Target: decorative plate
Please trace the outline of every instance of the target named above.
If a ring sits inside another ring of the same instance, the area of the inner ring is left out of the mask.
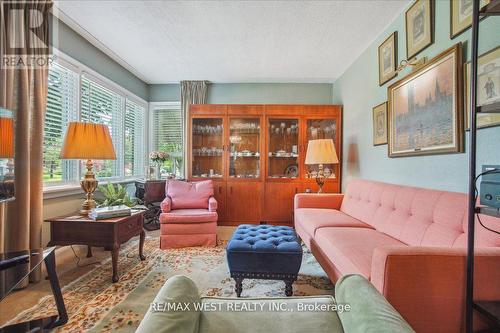
[[[287,167],[284,172],[285,176],[286,176],[290,178],[297,177],[298,175],[298,165],[294,164],[292,164]]]

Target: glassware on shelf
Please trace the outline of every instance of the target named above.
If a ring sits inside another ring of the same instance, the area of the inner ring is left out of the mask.
[[[298,119],[273,119],[271,118],[268,125],[269,129],[268,156],[268,178],[276,178],[293,179],[298,177],[299,167],[299,154],[298,150],[299,128],[299,123]]]
[[[230,135],[229,140],[230,144],[229,148],[230,152],[229,175],[230,178],[260,178],[260,118],[230,118]]]
[[[223,144],[223,118],[192,118],[192,130],[193,134],[192,139],[192,177],[211,178],[222,178],[223,174],[223,157],[224,153]]]
[[[335,119],[307,119],[307,141],[311,140],[322,139],[331,139],[336,143],[337,128],[337,124]],[[336,177],[335,172],[335,165],[331,164],[324,164],[324,173],[326,178],[332,179]],[[318,170],[318,165],[306,165],[306,177],[311,178],[315,178],[317,174]]]

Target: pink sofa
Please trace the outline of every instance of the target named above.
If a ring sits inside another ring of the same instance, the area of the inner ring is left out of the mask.
[[[160,216],[160,249],[175,248],[193,246],[215,246],[217,242],[216,232],[218,215],[217,214],[217,202],[214,196],[213,184],[211,180],[191,183],[182,181],[170,180],[166,184],[166,197],[161,204],[162,212]]]
[[[345,194],[296,194],[295,199],[295,229],[334,282],[343,275],[357,273],[369,279],[372,283],[402,315],[417,332],[464,332],[465,281],[467,226],[467,198],[466,194],[416,188],[363,180],[351,180]],[[478,223],[476,229],[475,300],[500,300],[500,235],[485,230]],[[500,230],[500,219],[485,216],[480,216],[483,223]],[[486,323],[479,318],[476,322],[481,328]]]

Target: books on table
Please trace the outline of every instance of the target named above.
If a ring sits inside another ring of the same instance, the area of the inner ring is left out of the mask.
[[[131,208],[125,205],[121,205],[117,206],[113,206],[97,208],[92,209],[90,213],[89,214],[89,218],[93,219],[94,220],[99,220],[117,217],[128,216],[130,216],[132,212]]]

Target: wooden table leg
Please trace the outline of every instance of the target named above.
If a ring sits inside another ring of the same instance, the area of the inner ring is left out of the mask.
[[[88,246],[87,249],[87,256],[85,257],[89,258],[93,256],[91,246]]]
[[[118,273],[118,259],[120,246],[118,245],[114,245],[111,251],[112,261],[112,281],[113,283],[118,282],[119,278]]]
[[[146,259],[143,253],[143,249],[145,238],[145,232],[143,229],[140,234],[139,251],[139,257],[141,261],[144,261]]]

